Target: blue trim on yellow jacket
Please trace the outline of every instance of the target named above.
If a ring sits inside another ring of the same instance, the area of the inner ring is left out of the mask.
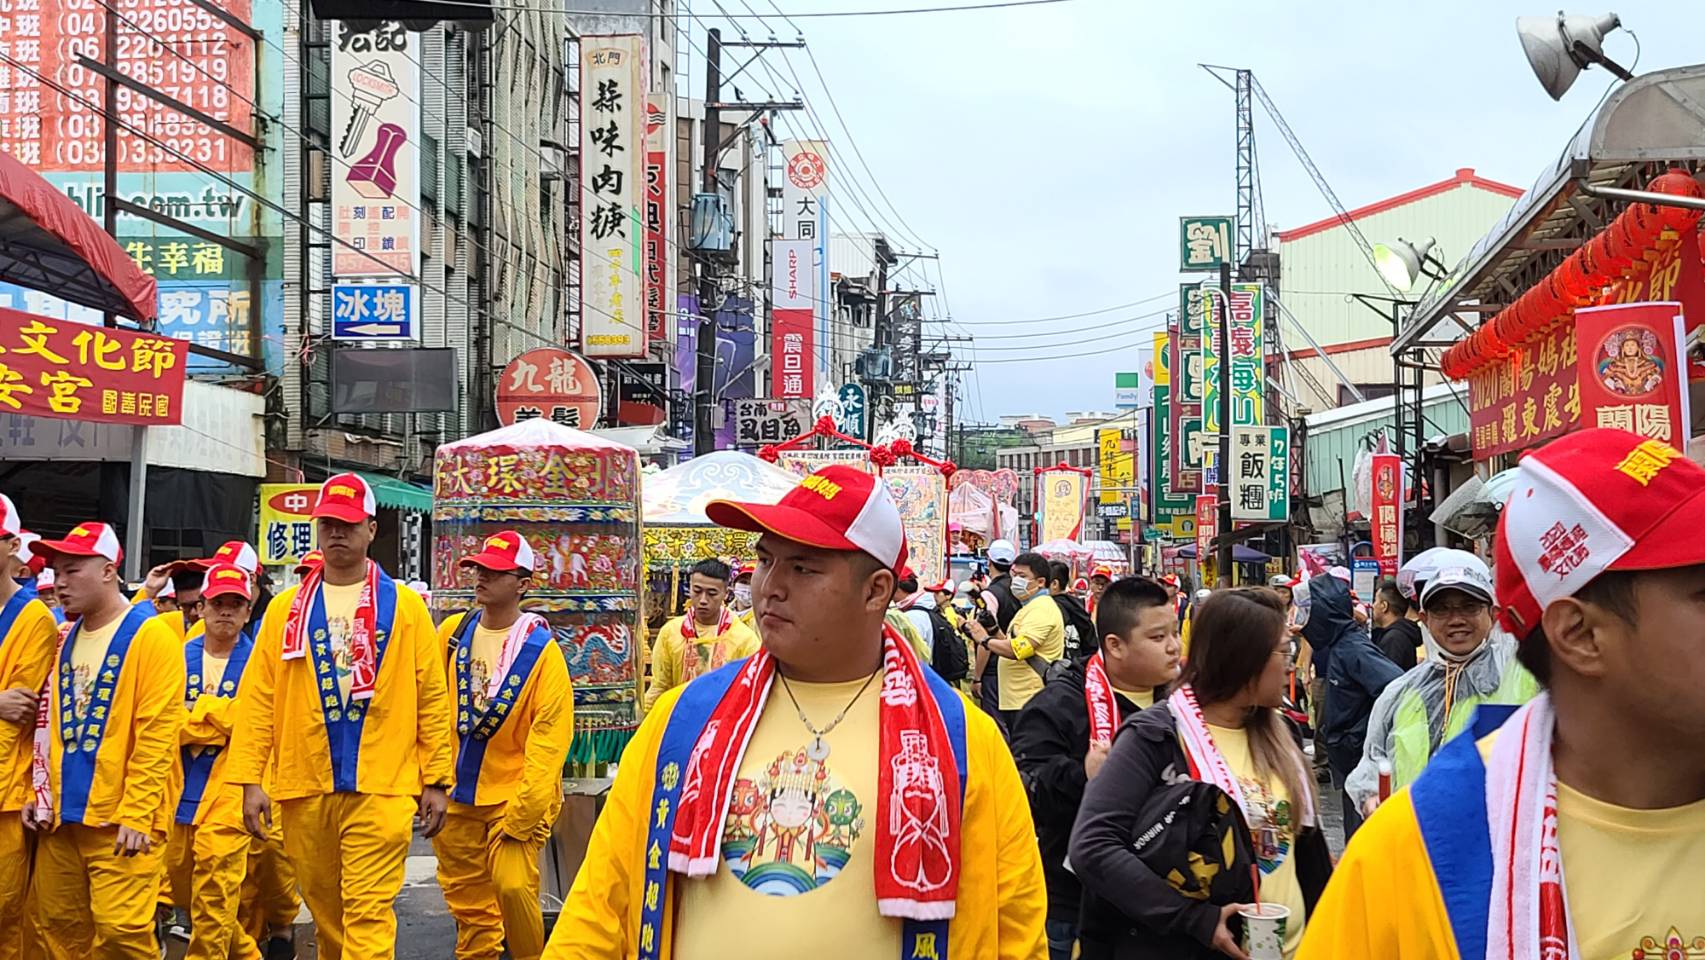
[[[1447,743],[1430,762],[1420,778],[1410,788],[1412,806],[1461,958],[1482,957],[1485,952],[1493,868],[1485,794],[1486,771],[1476,741],[1498,729],[1517,707],[1487,704],[1479,707],[1470,728]]]

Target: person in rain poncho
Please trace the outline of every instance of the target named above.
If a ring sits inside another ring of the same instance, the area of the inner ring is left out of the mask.
[[[1427,571],[1421,597],[1423,614],[1435,653],[1388,687],[1374,705],[1361,760],[1347,780],[1345,789],[1358,810],[1369,813],[1378,803],[1380,762],[1391,763],[1393,793],[1415,780],[1440,747],[1469,724],[1477,707],[1484,703],[1519,705],[1533,698],[1540,690],[1532,675],[1515,660],[1516,641],[1493,625],[1494,598],[1491,576],[1483,560],[1463,551],[1450,551],[1435,570]]]

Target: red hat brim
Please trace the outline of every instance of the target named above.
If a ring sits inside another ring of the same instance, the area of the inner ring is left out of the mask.
[[[719,526],[747,532],[772,534],[807,546],[836,551],[865,552],[860,547],[813,514],[799,508],[783,505],[770,505],[718,500],[710,502],[704,509],[709,520]]]
[[[121,562],[119,559],[107,558],[98,550],[91,546],[71,543],[67,541],[42,539],[30,545],[33,554],[45,557],[48,563],[52,563],[55,557],[59,555],[78,557],[101,557],[115,563]],[[119,556],[122,557],[122,549]]]
[[[244,587],[233,581],[223,581],[205,585],[202,590],[201,597],[204,602],[223,595],[237,595],[252,602],[253,598],[252,592],[246,591]]]
[[[312,514],[313,519],[326,518],[336,519],[348,523],[359,523],[372,519],[361,506],[352,504],[335,503],[317,505]]]
[[[458,567],[477,566],[499,572],[511,572],[525,569],[516,562],[515,558],[507,555],[488,551],[483,551],[479,553],[463,557],[458,562]]]

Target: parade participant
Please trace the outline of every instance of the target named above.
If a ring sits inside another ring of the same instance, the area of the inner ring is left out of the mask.
[[[1086,785],[1100,771],[1119,725],[1128,716],[1154,705],[1156,689],[1178,678],[1180,659],[1177,625],[1164,589],[1152,580],[1133,578],[1117,582],[1103,592],[1094,627],[1101,640],[1086,661],[1068,663],[1020,713],[1013,731],[1012,749],[1026,788],[1036,823],[1048,894],[1047,939],[1052,960],[1071,960],[1077,932],[1081,892],[1079,879],[1064,865],[1070,837]]]
[[[663,696],[630,742],[545,956],[549,958],[793,958],[812,951],[838,957],[1031,960],[1044,954],[1045,891],[1031,820],[1017,772],[995,725],[925,666],[883,620],[907,552],[901,520],[884,482],[854,467],[830,466],[807,477],[774,506],[716,501],[706,511],[713,522],[761,534],[753,592],[765,649]]]
[[[1521,705],[1539,693],[1538,681],[1517,661],[1515,639],[1495,628],[1493,585],[1490,572],[1478,557],[1463,551],[1454,551],[1444,559],[1449,565],[1431,570],[1422,593],[1424,614],[1439,653],[1409,670],[1383,693],[1373,707],[1361,760],[1345,784],[1352,802],[1365,814],[1378,804],[1380,762],[1391,766],[1390,789],[1396,790],[1414,781],[1441,746],[1469,726],[1480,704]]]
[[[562,804],[562,772],[573,735],[573,698],[566,660],[545,618],[520,608],[531,582],[536,557],[528,541],[514,530],[488,536],[480,552],[460,559],[459,566],[476,568],[475,610],[445,619],[438,633],[447,673],[458,702],[456,778],[443,830],[433,839],[438,879],[448,908],[457,921],[457,960],[495,960],[506,951],[513,960],[537,960],[546,945],[540,901],[539,855]]]
[[[759,648],[759,637],[725,607],[730,571],[728,565],[714,557],[697,562],[689,576],[689,609],[686,613],[665,623],[659,632],[651,653],[652,677],[644,696],[643,705],[648,711],[666,691],[696,678],[727,663],[749,656]]]
[[[1420,627],[1408,618],[1410,604],[1393,581],[1387,580],[1377,589],[1371,612],[1372,638],[1376,646],[1403,671],[1413,669],[1417,662],[1417,649],[1422,643]]]
[[[256,942],[238,923],[240,893],[246,870],[250,838],[243,826],[241,787],[226,781],[229,739],[235,719],[238,691],[253,650],[253,640],[246,630],[253,599],[252,574],[234,565],[219,562],[208,569],[200,593],[205,615],[200,622],[204,629],[182,647],[185,670],[184,707],[187,715],[180,733],[175,778],[181,787],[167,848],[167,874],[173,904],[188,910],[191,932],[185,960],[219,960],[260,957]]]
[[[172,816],[167,787],[183,715],[181,703],[185,680],[182,645],[166,626],[152,617],[151,607],[127,602],[118,570],[122,555],[117,535],[106,523],[80,523],[61,540],[43,540],[35,545],[55,569],[58,591],[72,625],[60,651],[51,701],[38,717],[37,741],[47,741],[23,814],[24,824],[38,831],[33,895],[37,922],[51,960],[92,957],[158,960],[153,917],[163,877],[165,843]]]
[[[1160,581],[1167,590],[1176,616],[1182,623],[1187,602],[1181,593],[1179,576],[1172,573],[1167,573],[1160,576]]]
[[[319,956],[328,960],[378,960],[394,953],[396,920],[392,907],[403,883],[412,815],[417,807],[424,837],[435,836],[442,826],[452,775],[452,706],[430,617],[420,598],[397,583],[366,556],[376,530],[374,494],[359,474],[340,474],[322,484],[312,516],[325,563],[296,588],[280,593],[256,643],[246,677],[226,780],[244,786],[244,824],[255,837],[267,837],[273,804],[262,784],[270,777],[282,817],[285,849],[314,922]]]
[[[748,566],[736,565],[733,569],[733,579],[730,589],[729,605],[740,622],[750,628],[754,627],[755,614],[753,609],[751,592],[752,572]]]
[[[1373,705],[1384,689],[1403,674],[1372,642],[1364,628],[1353,620],[1348,583],[1335,576],[1321,575],[1309,579],[1309,617],[1302,631],[1317,654],[1324,653],[1328,664],[1324,696],[1320,706],[1319,740],[1324,743],[1333,786],[1342,791],[1348,777],[1360,762]],[[1343,804],[1345,839],[1352,835],[1362,822],[1357,808],[1344,793]]]
[[[1196,590],[1183,614],[1181,630],[1181,646],[1186,662],[1190,655],[1192,632],[1194,617],[1197,611],[1212,595],[1212,590],[1205,588]]]
[[[1705,753],[1698,748],[1705,735],[1705,653],[1698,642],[1705,601],[1705,470],[1661,442],[1617,430],[1590,428],[1566,434],[1522,458],[1497,530],[1496,591],[1499,623],[1519,639],[1520,659],[1545,690],[1521,708],[1484,706],[1468,734],[1449,741],[1412,786],[1383,803],[1349,849],[1305,939],[1304,958],[1380,957],[1384,958],[1489,957],[1507,960],[1686,957],[1705,930]]]
[[[26,907],[34,842],[23,821],[22,810],[31,788],[32,744],[43,686],[51,669],[58,639],[57,625],[49,609],[37,599],[36,589],[9,576],[0,577],[0,960],[19,960],[24,956],[27,925]],[[31,560],[19,560],[26,546],[15,507],[9,498],[0,494],[0,570],[11,570],[18,564],[27,574]]]
[[[902,571],[896,583],[896,594],[894,608],[902,614],[905,623],[916,636],[916,650],[920,659],[926,663],[930,662],[937,638],[935,602],[934,597],[922,590],[916,573],[909,567]]]
[[[1330,853],[1316,821],[1311,777],[1295,731],[1280,712],[1291,656],[1283,609],[1272,591],[1260,587],[1218,590],[1196,614],[1196,652],[1165,702],[1125,720],[1097,776],[1088,782],[1068,853],[1085,895],[1079,941],[1082,958],[1241,956],[1230,919],[1259,893],[1260,901],[1289,908],[1283,954],[1295,952],[1307,915],[1331,873]]]
[[[244,631],[252,638],[257,635],[260,623],[272,598],[271,593],[264,586],[264,574],[260,567],[258,553],[252,545],[243,540],[231,540],[221,545],[206,564],[233,564],[252,578],[251,614]],[[186,639],[198,635],[200,631],[196,625],[186,630]]]
[[[1081,579],[1074,584],[1071,579],[1070,567],[1062,562],[1054,561],[1049,564],[1049,587],[1050,595],[1060,610],[1065,629],[1065,659],[1083,660],[1093,652],[1098,641],[1095,624],[1081,597],[1080,587],[1088,587]]]
[[[992,614],[999,631],[1005,631],[1019,610],[1019,604],[1011,591],[1011,567],[1017,555],[1014,545],[1009,541],[1003,539],[992,541],[987,550],[988,565],[994,575],[981,592],[982,606]],[[978,643],[972,674],[974,678],[972,695],[989,714],[1001,719],[1000,707],[999,658],[991,655],[986,647]],[[971,638],[976,641],[974,631]]]
[[[952,579],[946,579],[929,587],[929,592],[933,596],[936,608],[942,615],[951,629],[957,632],[963,620],[954,607],[957,586]]]
[[[52,568],[48,567],[44,569],[36,576],[34,586],[37,592],[38,598],[44,605],[48,606],[56,623],[62,624],[66,621],[63,609],[58,600],[56,585],[56,577]]]
[[[152,596],[151,601],[143,600],[137,600],[138,605],[147,602],[151,602],[155,615],[164,616],[178,614],[179,610],[173,580],[168,576],[162,587]],[[181,625],[181,615],[176,622]],[[146,594],[145,590],[141,593]]]
[[[1049,562],[1039,553],[1024,553],[1013,560],[1010,585],[1012,595],[1021,607],[1007,628],[990,634],[981,623],[972,623],[969,628],[974,640],[998,660],[999,706],[1004,726],[1010,731],[1020,709],[1041,689],[1047,665],[1062,658],[1065,652],[1065,627],[1060,608],[1050,596],[1047,587],[1050,570]]]
[[[305,578],[311,573],[324,566],[324,556],[321,550],[315,549],[305,553],[294,568],[293,571],[300,581]]]
[[[1092,571],[1088,584],[1089,588],[1086,606],[1089,613],[1093,615],[1101,597],[1109,585],[1113,582],[1114,574],[1112,568],[1106,565],[1098,565]]]

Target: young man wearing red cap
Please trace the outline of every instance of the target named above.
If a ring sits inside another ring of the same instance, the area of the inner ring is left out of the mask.
[[[320,957],[368,960],[392,956],[397,925],[393,905],[402,884],[413,815],[418,810],[427,838],[441,829],[453,774],[451,705],[432,621],[420,597],[399,585],[366,556],[376,529],[373,492],[357,474],[341,474],[324,482],[313,513],[324,566],[275,600],[248,668],[226,777],[244,788],[244,825],[257,837],[267,836],[273,803],[263,785],[269,772],[282,816],[285,848],[314,921]]]
[[[1111,567],[1106,565],[1098,565],[1093,570],[1088,582],[1088,598],[1086,605],[1088,612],[1093,616],[1102,595],[1113,580],[1113,571]]]
[[[759,636],[746,624],[741,622],[726,605],[731,569],[719,559],[709,558],[696,563],[689,576],[689,608],[686,614],[666,622],[659,631],[650,654],[652,677],[644,696],[644,706],[648,711],[664,693],[726,663],[748,657],[759,648]]]
[[[520,608],[531,581],[536,554],[517,531],[507,530],[488,537],[479,553],[461,559],[459,566],[475,568],[478,608],[444,620],[439,629],[439,641],[458,704],[456,774],[444,828],[433,840],[439,883],[457,926],[456,960],[496,960],[506,947],[511,960],[536,960],[545,948],[540,898],[539,856],[562,804],[562,773],[573,735],[573,696],[565,658],[546,620]]]
[[[206,571],[201,593],[204,606],[203,631],[187,641],[182,650],[187,677],[183,702],[187,716],[180,734],[176,773],[180,787],[167,850],[167,870],[172,902],[189,911],[192,932],[185,960],[221,960],[259,956],[255,941],[237,922],[240,892],[244,878],[250,838],[243,826],[241,786],[226,782],[227,749],[235,717],[238,691],[253,650],[253,639],[246,631],[253,595],[251,574],[235,565],[217,562]]]
[[[143,606],[131,606],[122,593],[118,568],[122,555],[116,531],[104,523],[84,523],[62,539],[37,542],[55,570],[59,595],[72,624],[61,650],[38,737],[47,743],[40,770],[32,771],[32,794],[24,809],[24,823],[40,832],[34,878],[37,919],[50,957],[61,960],[86,956],[153,960],[159,956],[154,930],[154,910],[163,876],[164,849],[171,818],[169,778],[183,715],[184,659],[178,639]]]
[[[662,696],[630,743],[545,957],[698,960],[737,954],[746,960],[799,957],[813,951],[838,958],[1034,959],[1043,955],[1046,898],[1028,805],[1012,760],[994,723],[921,663],[913,650],[883,623],[907,551],[899,514],[881,480],[853,468],[833,466],[812,474],[774,506],[716,501],[706,510],[714,523],[761,534],[753,589],[764,649]]]
[[[41,690],[51,668],[59,631],[50,610],[37,599],[35,589],[8,576],[0,576],[0,960],[19,960],[24,954],[27,925],[26,906],[34,844],[23,823],[22,808],[30,794],[32,746]],[[11,572],[25,546],[15,507],[10,499],[0,494],[0,570]]]
[[[1449,741],[1411,787],[1382,804],[1355,837],[1310,921],[1298,956],[1528,960],[1693,957],[1705,949],[1705,698],[1705,649],[1700,642],[1705,602],[1705,470],[1665,444],[1618,430],[1592,428],[1565,435],[1522,459],[1498,528],[1495,587],[1499,621],[1519,641],[1518,656],[1546,690],[1522,707],[1483,705],[1471,734]]]

